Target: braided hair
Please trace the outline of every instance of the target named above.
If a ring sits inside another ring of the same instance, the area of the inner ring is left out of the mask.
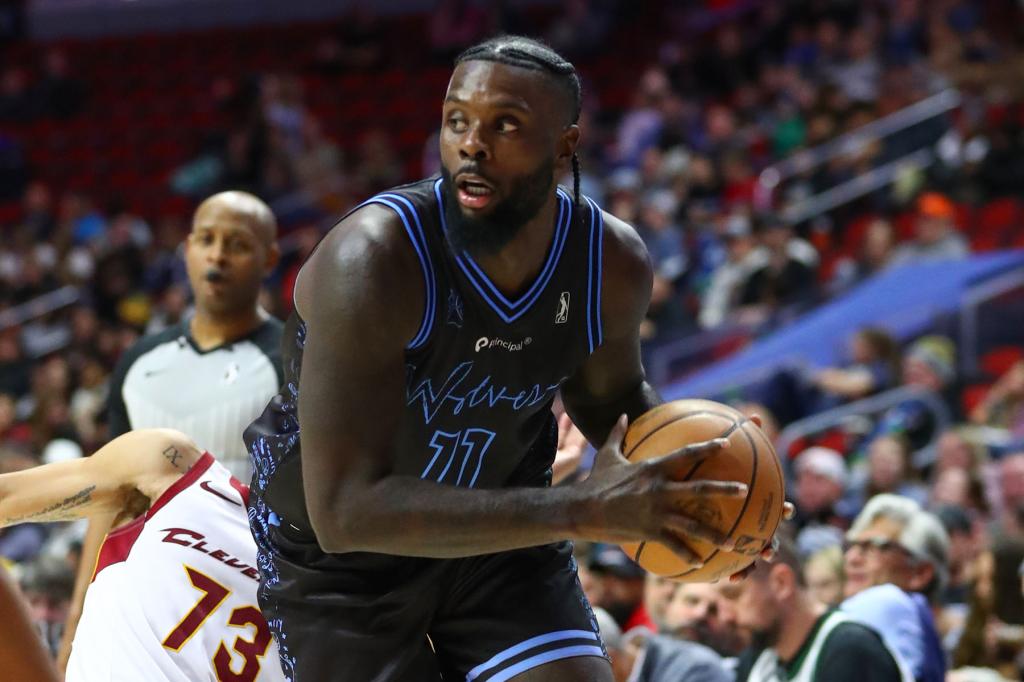
[[[455,61],[456,66],[466,61],[490,61],[546,73],[566,94],[572,108],[570,114],[570,124],[578,123],[582,106],[581,84],[579,76],[573,64],[566,60],[551,48],[536,39],[514,35],[506,35],[492,38],[467,49],[458,56]],[[574,151],[571,158],[573,179],[574,199],[578,210],[580,203],[580,159]]]

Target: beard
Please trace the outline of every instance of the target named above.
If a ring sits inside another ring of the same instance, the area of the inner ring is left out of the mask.
[[[772,622],[766,625],[751,630],[751,645],[755,650],[759,650],[763,648],[771,648],[775,646],[778,641],[781,629],[781,624],[777,615]]]
[[[456,253],[465,251],[473,255],[494,255],[501,251],[539,211],[550,194],[554,179],[554,160],[548,159],[534,172],[515,180],[507,197],[491,207],[484,216],[466,216],[461,209],[457,195],[457,188],[448,168],[442,168],[443,185],[445,198],[444,212],[447,224],[447,237]]]

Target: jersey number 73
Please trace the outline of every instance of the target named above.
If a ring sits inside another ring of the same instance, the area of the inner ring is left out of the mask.
[[[261,668],[260,658],[265,655],[272,637],[264,618],[256,606],[248,605],[233,609],[226,622],[229,626],[248,629],[252,625],[256,635],[249,641],[240,635],[235,639],[231,649],[243,658],[241,670],[235,671],[235,661],[222,640],[212,660],[213,669],[216,673],[218,682],[254,682]],[[185,564],[184,568],[192,586],[204,594],[161,643],[166,648],[178,652],[214,613],[232,591],[210,577]]]

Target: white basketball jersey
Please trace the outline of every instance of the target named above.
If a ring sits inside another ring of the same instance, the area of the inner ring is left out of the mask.
[[[206,454],[156,501],[144,516],[109,534],[101,549],[94,578],[87,592],[68,667],[66,682],[118,681],[133,682],[276,682],[283,679],[276,645],[257,605],[258,572],[256,566],[256,547],[249,530],[245,504],[247,492],[210,454]]]

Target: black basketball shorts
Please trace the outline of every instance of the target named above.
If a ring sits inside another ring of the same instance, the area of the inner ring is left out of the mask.
[[[268,551],[261,558],[260,606],[277,639],[286,676],[294,682],[417,682],[436,681],[501,682],[532,668],[561,659],[580,656],[607,657],[592,610],[582,592],[569,542],[466,558],[446,560],[397,557],[374,554],[324,555],[313,540],[272,526]]]

